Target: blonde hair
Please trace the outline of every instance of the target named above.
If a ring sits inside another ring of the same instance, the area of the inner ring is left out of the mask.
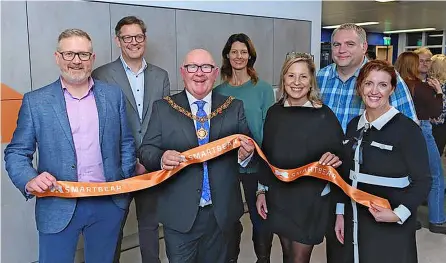
[[[441,84],[442,85],[446,84],[446,55],[442,54],[437,54],[432,57],[432,63],[431,68],[428,75],[433,78],[434,78],[438,79]]]
[[[431,51],[430,52],[429,48],[425,47],[421,47],[413,51],[418,55],[428,55],[432,57],[433,55]]]
[[[284,63],[282,67],[279,84],[279,92],[280,104],[284,104],[288,97],[285,87],[284,78],[290,67],[295,63],[304,62],[307,66],[310,72],[311,81],[310,82],[310,90],[307,96],[308,100],[312,103],[313,106],[321,106],[322,102],[320,96],[320,92],[319,88],[317,84],[315,72],[316,70],[315,65],[311,57],[312,56],[303,56],[301,57],[295,57],[287,58]]]
[[[58,40],[58,49],[59,51],[61,39],[62,40],[67,38],[76,37],[81,37],[87,39],[90,43],[92,42],[90,37],[88,33],[80,29],[66,29],[59,35]],[[91,47],[91,52],[93,49],[93,47]]]
[[[341,30],[351,30],[356,32],[360,40],[360,44],[363,44],[367,42],[367,36],[365,30],[361,27],[353,23],[346,23],[341,25],[332,32],[331,38],[331,42],[333,42],[333,39],[336,33]]]

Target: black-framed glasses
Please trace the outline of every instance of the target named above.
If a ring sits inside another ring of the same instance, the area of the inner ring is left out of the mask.
[[[66,51],[62,52],[58,51],[59,54],[61,54],[62,58],[67,61],[72,61],[77,56],[82,61],[87,61],[91,59],[92,53],[90,52],[80,52]]]
[[[288,52],[286,55],[286,60],[288,60],[296,58],[310,59],[314,61],[314,57],[313,55],[308,53],[304,53],[292,51],[293,52]]]
[[[200,65],[192,64],[188,64],[183,66],[187,71],[187,72],[192,73],[196,73],[200,68],[203,73],[211,73],[215,66],[214,66],[210,64],[204,64]]]
[[[118,37],[125,43],[131,43],[133,40],[134,38],[137,43],[141,43],[145,41],[146,37],[144,34],[140,34],[133,36],[127,35]]]

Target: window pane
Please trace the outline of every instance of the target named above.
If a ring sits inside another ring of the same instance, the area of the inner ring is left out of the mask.
[[[442,48],[429,48],[429,49],[432,53],[434,55],[438,54],[442,54]]]
[[[426,39],[427,46],[434,45],[442,45],[443,35],[443,31],[434,31],[430,32],[427,32],[426,35],[427,38]]]
[[[406,37],[406,46],[422,46],[422,33],[407,33]]]

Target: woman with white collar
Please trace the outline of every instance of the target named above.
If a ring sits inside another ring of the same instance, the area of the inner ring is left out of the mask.
[[[343,131],[334,113],[321,102],[315,76],[315,67],[311,56],[306,54],[289,53],[281,71],[280,87],[281,99],[268,110],[264,126],[264,137],[262,148],[270,163],[277,167],[287,169],[300,167],[316,161],[336,168],[342,163],[337,156],[342,152],[342,145]],[[272,232],[279,236],[282,247],[284,263],[309,263],[313,246],[323,241],[329,214],[330,192],[330,184],[325,181],[311,177],[303,177],[289,183],[279,181],[266,165],[259,170],[260,185],[257,194],[257,210],[260,216],[265,219]]]
[[[348,125],[344,145],[345,152],[344,168],[350,171],[343,173],[347,180],[353,187],[387,199],[391,205],[391,210],[372,204],[370,208],[357,204],[352,200],[346,198],[338,204],[338,213],[335,229],[338,240],[345,245],[345,259],[338,261],[348,263],[412,263],[417,261],[415,232],[417,208],[428,195],[431,182],[426,144],[419,126],[389,104],[389,96],[395,90],[397,76],[394,67],[383,61],[376,60],[367,63],[362,68],[357,79],[356,90],[363,99],[365,106],[365,110],[363,114],[353,119]]]

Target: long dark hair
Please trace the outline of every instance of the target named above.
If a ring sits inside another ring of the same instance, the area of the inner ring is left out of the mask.
[[[245,44],[248,50],[249,57],[247,65],[247,70],[248,74],[251,78],[252,84],[256,84],[258,80],[257,72],[254,68],[254,64],[257,58],[256,51],[252,42],[250,38],[246,34],[242,33],[237,33],[239,34],[234,34],[230,36],[225,45],[222,51],[222,60],[221,73],[221,77],[223,81],[229,81],[232,76],[232,67],[229,60],[228,56],[231,49],[233,43],[238,41]]]

